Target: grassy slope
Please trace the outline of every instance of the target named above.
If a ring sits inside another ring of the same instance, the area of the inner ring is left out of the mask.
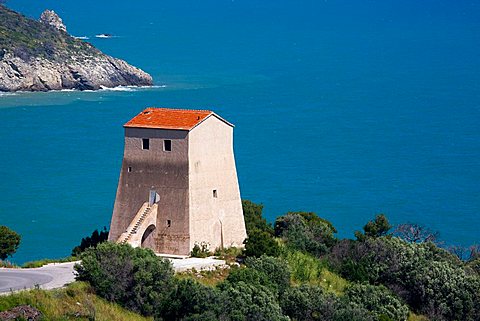
[[[125,321],[143,321],[154,320],[151,318],[146,318],[122,308],[116,304],[110,303],[102,299],[95,295],[87,284],[80,282],[75,282],[64,289],[52,290],[48,291],[40,290],[23,291],[5,296],[0,296],[0,311],[4,311],[12,308],[16,306],[25,304],[33,306],[41,311],[45,320],[58,321],[70,320]]]
[[[71,53],[77,52],[83,52],[91,55],[99,52],[89,44],[79,40],[75,39],[66,33],[32,19],[26,17],[1,5],[0,6],[0,48],[13,53],[23,58],[37,57],[43,57],[49,59],[56,59],[65,57]]]

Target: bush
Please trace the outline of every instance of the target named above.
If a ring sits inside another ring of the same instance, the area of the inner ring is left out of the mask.
[[[265,287],[246,283],[241,281],[236,283],[232,283],[228,282],[224,283],[220,286],[221,291],[220,298],[220,314],[218,319],[222,320],[243,321],[285,321],[289,320],[287,317],[283,316],[279,305],[273,293]]]
[[[355,303],[362,306],[367,310],[374,313],[379,319],[385,319],[397,321],[403,321],[407,319],[409,311],[408,307],[404,304],[387,289],[383,286],[375,286],[367,284],[355,284],[348,287],[345,293],[346,298],[352,303]]]
[[[245,241],[245,250],[244,252],[246,256],[250,256],[259,257],[263,255],[272,256],[277,256],[280,254],[280,250],[279,246],[274,238],[267,232],[258,230],[254,230],[249,233],[248,237]]]
[[[168,299],[158,304],[155,311],[155,320],[182,320],[186,319],[191,320],[200,320],[205,317],[209,316],[214,318],[208,319],[207,317],[206,320],[215,320],[218,314],[219,294],[216,289],[208,286],[205,286],[192,279],[182,279],[180,280],[175,280],[173,289],[170,293]]]
[[[212,254],[209,250],[209,244],[205,242],[200,242],[202,243],[195,243],[195,244],[190,254],[191,257],[203,258],[211,256]]]
[[[134,311],[147,315],[152,315],[154,306],[165,299],[172,286],[173,270],[170,261],[157,257],[150,249],[134,248],[127,244],[117,244],[105,242],[98,245],[96,249],[92,248],[87,249],[81,256],[82,263],[75,266],[78,280],[88,281],[99,295],[110,301],[118,303]]]
[[[320,286],[303,285],[299,287],[293,287],[287,290],[280,300],[280,303],[284,314],[288,316],[293,320],[303,320],[307,321],[314,320],[333,320],[333,318],[337,304],[337,298],[332,295],[327,295]]]
[[[266,276],[274,286],[276,292],[284,292],[290,285],[290,270],[288,265],[286,261],[280,258],[270,257],[264,255],[259,258],[247,258],[246,263],[248,267],[266,275]]]
[[[373,284],[383,284],[404,300],[417,312],[422,313],[435,320],[474,320],[479,317],[480,298],[479,300],[480,278],[476,275],[469,275],[464,267],[464,263],[455,256],[431,243],[408,243],[395,237],[382,237],[378,238],[369,238],[362,242],[347,241],[341,242],[334,247],[331,252],[331,262],[347,279],[367,281]]]
[[[225,281],[229,283],[234,284],[241,282],[257,286],[263,286],[269,289],[271,292],[276,294],[277,287],[267,276],[267,275],[257,270],[250,268],[244,267],[239,268],[235,268],[231,270]]]
[[[21,238],[19,234],[5,226],[0,226],[0,260],[4,261],[5,260],[16,252],[20,244]]]
[[[480,277],[480,258],[476,258],[476,259],[472,260],[466,264],[471,269]]]
[[[325,220],[320,218],[313,213],[307,212],[290,212],[276,219],[275,224],[275,235],[284,239],[289,248],[312,254],[318,256],[320,256],[326,253],[328,248],[334,245],[336,241],[334,234],[336,231],[332,224]]]
[[[335,295],[327,293],[319,286],[303,285],[301,286],[288,289],[280,300],[283,313],[288,316],[293,320],[312,321],[349,321],[353,320],[358,321],[376,321],[372,314],[362,306],[349,301],[348,298],[340,299]]]
[[[480,279],[475,276],[468,276],[462,268],[453,266],[447,262],[432,261],[425,264],[421,264],[417,269],[412,270],[406,283],[406,285],[410,291],[411,303],[415,309],[439,320],[479,320],[480,316]]]

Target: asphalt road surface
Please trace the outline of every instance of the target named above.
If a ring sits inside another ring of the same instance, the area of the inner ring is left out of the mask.
[[[52,289],[62,287],[69,283],[75,280],[73,265],[78,262],[68,262],[66,263],[57,263],[49,264],[39,268],[23,269],[0,268],[0,293],[7,293],[20,290],[31,289],[37,287],[44,289]],[[179,272],[194,268],[197,270],[213,269],[217,266],[225,265],[225,261],[212,258],[186,258],[184,259],[170,259],[176,272]]]
[[[25,269],[20,269],[0,268],[0,293],[6,293],[19,290],[35,288],[37,286],[43,289],[50,289],[62,287],[66,284],[74,281],[74,274],[73,267],[76,262],[70,262],[66,263],[57,263],[49,264],[39,268]]]

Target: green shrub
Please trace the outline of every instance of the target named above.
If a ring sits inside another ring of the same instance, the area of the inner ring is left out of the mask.
[[[345,296],[349,302],[358,304],[362,306],[367,310],[374,313],[380,320],[404,321],[407,319],[409,311],[408,307],[404,304],[387,289],[383,286],[375,286],[367,284],[354,284],[346,288]]]
[[[5,226],[0,226],[0,260],[4,261],[5,260],[16,252],[20,244],[21,238],[19,234]]]
[[[353,320],[358,321],[376,321],[377,319],[366,309],[361,305],[350,302],[347,298],[341,299],[331,293],[325,292],[320,286],[303,284],[302,286],[289,288],[280,299],[280,303],[284,314],[288,316],[293,320],[312,321],[349,321]]]
[[[245,241],[245,248],[244,252],[246,256],[250,256],[259,257],[263,255],[272,256],[276,257],[280,254],[280,250],[279,246],[277,242],[270,233],[263,231],[258,230],[254,230],[249,233],[248,237]]]
[[[215,320],[217,315],[219,314],[219,293],[215,288],[203,285],[192,279],[181,279],[179,280],[175,280],[173,288],[166,300],[158,302],[155,312],[155,320],[182,320],[186,319],[191,320],[200,320],[208,316],[212,317],[211,320]]]
[[[238,257],[242,255],[243,251],[243,249],[238,247],[229,247],[227,248],[217,248],[214,253],[214,256],[218,258],[226,260],[228,262],[235,262]]]
[[[202,243],[195,243],[195,244],[190,254],[191,257],[203,258],[211,256],[212,254],[209,249],[209,244],[205,242],[200,242]]]
[[[82,263],[75,266],[78,280],[87,281],[92,285],[98,295],[110,301],[118,303],[134,311],[147,315],[152,315],[154,306],[165,299],[172,286],[173,270],[170,261],[157,257],[150,249],[134,248],[127,244],[117,244],[105,242],[98,245],[96,249],[92,248],[87,249],[81,256]]]
[[[315,213],[307,212],[290,212],[285,215],[277,218],[275,222],[275,236],[284,238],[287,247],[308,253],[318,256],[325,254],[328,248],[334,245],[336,240],[333,234],[337,232],[331,223],[318,217]]]
[[[226,279],[226,282],[233,284],[241,282],[257,286],[264,286],[269,289],[272,293],[276,293],[277,286],[268,278],[266,274],[254,269],[246,267],[236,268],[232,269]]]
[[[266,275],[266,276],[275,287],[275,290],[281,293],[285,291],[290,285],[290,270],[288,265],[285,260],[280,258],[270,257],[264,255],[259,258],[250,257],[246,259],[246,263],[247,267],[248,267]]]
[[[224,283],[220,286],[221,291],[220,296],[220,314],[218,319],[222,320],[243,321],[285,321],[290,320],[283,315],[281,309],[273,293],[267,287],[246,283],[241,281],[236,283],[232,283],[228,282]]]
[[[477,259],[472,260],[467,263],[467,266],[471,269],[480,277],[480,258],[475,258]]]
[[[411,306],[414,311],[422,313],[435,320],[475,320],[479,318],[480,296],[480,278],[476,275],[469,275],[462,261],[447,251],[438,247],[432,243],[408,243],[395,237],[380,237],[378,238],[369,238],[362,242],[340,242],[332,249],[330,257],[333,265],[348,279],[367,281],[373,284],[384,284]]]

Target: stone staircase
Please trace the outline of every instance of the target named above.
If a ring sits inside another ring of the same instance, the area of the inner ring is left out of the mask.
[[[149,206],[147,206],[144,210],[142,214],[137,220],[135,224],[135,225],[132,226],[131,229],[126,231],[126,234],[124,238],[119,242],[122,243],[127,243],[130,239],[132,236],[132,235],[137,233],[138,229],[141,225],[147,216],[150,212],[151,211],[151,207]]]

